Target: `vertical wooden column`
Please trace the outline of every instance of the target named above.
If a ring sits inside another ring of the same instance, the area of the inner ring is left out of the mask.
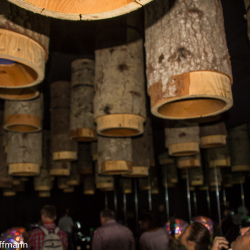
[[[208,1],[199,0],[199,1],[192,0],[188,2],[179,0],[169,9],[169,1],[155,0],[145,8],[145,40],[147,71],[148,91],[151,101],[151,111],[154,115],[162,118],[175,119],[182,119],[197,118],[215,115],[223,112],[227,110],[233,105],[231,88],[232,78],[230,59],[227,48],[222,9],[221,3],[216,0]]]
[[[94,177],[93,175],[86,175],[88,176],[84,176],[83,179],[83,191],[84,195],[93,195],[95,194],[95,190]]]
[[[88,175],[93,174],[93,164],[92,157],[91,144],[87,143],[79,143],[78,146],[78,161],[79,173],[82,175]]]
[[[93,107],[94,91],[94,61],[87,59],[79,59],[71,62],[71,92],[70,123],[71,139],[78,141],[93,141],[96,137],[96,131],[94,121]]]
[[[96,161],[95,164],[95,182],[96,188],[104,191],[107,190],[113,190],[114,188],[114,177],[112,176],[107,176],[109,175],[104,176],[99,172],[99,168],[98,165],[99,165]]]
[[[80,185],[80,175],[78,170],[78,166],[77,162],[71,162],[71,167],[70,176],[68,177],[67,184],[70,186],[75,186]]]
[[[70,140],[70,82],[64,81],[52,82],[50,89],[51,103],[51,151],[53,156],[53,160],[67,160],[72,161],[77,159],[77,142]]]

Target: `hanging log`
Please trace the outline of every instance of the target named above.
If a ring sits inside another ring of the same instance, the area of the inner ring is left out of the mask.
[[[169,151],[169,155],[174,156],[184,156],[193,155],[199,153],[199,144],[200,140],[199,135],[199,128],[198,124],[194,123],[190,123],[185,121],[181,121],[175,123],[167,124],[165,128],[165,144]]]
[[[93,107],[94,91],[94,61],[87,59],[79,59],[72,62],[71,67],[72,72],[71,75],[71,102],[70,123],[71,139],[78,141],[93,141],[96,137],[96,131],[94,121]]]
[[[214,167],[213,169],[210,169],[209,172],[209,185],[213,187],[217,185],[217,181],[218,183],[218,185],[221,186],[222,180],[221,171],[220,169],[216,169],[216,171],[215,171]],[[217,172],[217,176],[216,178],[216,174]]]
[[[42,127],[43,109],[43,95],[39,95],[41,96],[37,98],[32,100],[26,101],[5,101],[4,110],[4,128],[9,131],[26,133],[27,132],[36,132],[41,131]]]
[[[67,184],[70,186],[75,186],[80,185],[80,175],[78,170],[78,166],[77,162],[71,162],[71,168],[70,175],[67,180]]]
[[[74,191],[74,187],[73,186],[69,186],[69,187],[63,189],[63,192],[66,193],[73,193]]]
[[[31,11],[37,13],[55,18],[81,21],[82,20],[94,20],[105,19],[114,17],[122,15],[136,10],[140,8],[144,5],[148,3],[153,0],[123,0],[109,1],[101,2],[97,0],[86,1],[68,0],[61,0],[60,3],[55,0],[7,0],[21,7]]]
[[[4,188],[3,191],[3,196],[9,197],[12,196],[16,196],[16,190],[12,187],[10,188]]]
[[[96,161],[95,172],[95,184],[97,189],[106,190],[110,190],[114,189],[114,177],[112,176],[108,176],[108,175],[106,176],[100,175],[99,168],[97,163]]]
[[[131,22],[128,15],[122,26],[105,28],[100,27],[99,43],[95,52],[95,84],[94,113],[95,121],[97,124],[97,134],[115,137],[125,137],[138,135],[143,133],[143,124],[146,119],[145,95],[144,82],[143,41],[140,34],[135,29],[135,23],[138,22],[135,17]]]
[[[58,177],[57,180],[58,189],[64,189],[68,187],[67,181],[67,177]]]
[[[210,148],[219,147],[226,144],[227,130],[224,122],[214,122],[216,123],[205,124],[201,124],[200,127],[200,147],[203,148]]]
[[[169,1],[156,0],[145,8],[145,41],[147,68],[148,90],[151,100],[151,112],[156,116],[169,119],[185,119],[216,115],[226,111],[233,105],[231,88],[232,78],[230,59],[227,48],[222,8],[220,1],[214,0],[205,2],[201,0],[197,1],[192,0],[188,2],[179,0],[175,1],[173,7],[169,11]]]
[[[93,175],[87,175],[89,176],[84,176],[84,184],[83,191],[84,195],[94,195],[95,193],[94,177]]]
[[[168,152],[165,152],[165,153],[158,155],[158,160],[160,165],[164,165],[173,164],[174,162],[174,158],[170,156]]]
[[[96,161],[98,158],[97,146],[97,142],[92,142],[91,145],[92,161]]]
[[[5,1],[1,1],[0,6],[0,31],[1,35],[0,37],[1,51],[0,56],[1,60],[0,67],[0,95],[5,98],[13,93],[12,90],[9,94],[5,88],[16,89],[24,88],[34,86],[40,83],[44,78],[45,63],[48,56],[49,37],[49,19],[17,7]],[[24,90],[30,99],[31,92]],[[18,100],[18,92],[14,92]],[[19,94],[23,95],[22,90]]]
[[[189,182],[191,186],[200,186],[204,184],[204,181],[202,168],[195,168],[187,170],[189,171]]]
[[[50,88],[51,104],[51,151],[53,155],[53,161],[60,160],[67,160],[72,161],[77,159],[77,142],[70,140],[70,107],[70,82],[64,81],[59,81],[51,84]]]
[[[233,176],[232,172],[230,168],[225,168],[227,169],[223,169],[221,170],[222,178],[222,183],[223,187],[228,188],[228,187],[232,187],[233,185]]]
[[[210,168],[217,167],[217,168],[230,167],[230,159],[229,150],[227,145],[224,146],[216,148],[211,148],[206,150],[207,157],[208,163]]]
[[[233,128],[229,130],[228,136],[229,148],[231,159],[231,164],[232,170],[233,172],[250,171],[250,157],[249,150],[250,146],[248,130],[247,124],[244,124]]]
[[[40,171],[40,175],[34,178],[34,190],[37,191],[50,191],[52,189],[53,183],[51,177],[49,173],[49,170],[47,169],[42,168]]]
[[[91,151],[91,144],[83,143],[79,143],[78,146],[78,161],[79,173],[82,175],[88,175],[93,173],[93,165]]]
[[[111,138],[99,136],[98,139],[98,157],[99,173],[103,174],[112,175],[118,175],[130,173],[132,169],[132,151],[131,138]]]
[[[154,194],[158,194],[159,192],[158,182],[157,169],[155,168],[150,168],[149,174],[151,189],[151,193]]]
[[[148,177],[140,178],[139,179],[139,189],[142,190],[151,190],[151,185],[149,175]]]
[[[70,174],[70,162],[68,161],[61,161],[63,162],[57,161],[51,161],[50,174],[50,175],[55,176],[69,176]]]
[[[146,134],[148,142],[148,147],[150,162],[150,166],[152,166],[152,167],[156,166],[155,159],[154,147],[153,140],[153,136],[152,121],[150,117],[147,117],[147,119],[145,125],[145,131],[144,133]]]
[[[7,163],[9,167],[9,174],[19,176],[30,176],[39,174],[40,170],[40,166],[42,165],[42,135],[40,132],[36,133],[23,133],[9,132],[8,135],[7,148],[8,146],[7,157]]]
[[[38,195],[40,198],[44,198],[51,197],[51,192],[49,191],[40,191],[39,193],[38,191]]]
[[[165,185],[164,183],[164,186],[170,184],[168,183],[173,184],[179,183],[178,182],[178,174],[177,169],[175,163],[173,163],[166,165],[162,165],[162,173],[163,183],[167,182],[166,183]],[[165,181],[165,172],[167,177]]]
[[[233,185],[240,184],[244,184],[245,182],[245,174],[241,172],[236,172],[238,173],[234,173],[232,183]]]
[[[132,193],[132,179],[128,178],[122,178],[118,179],[120,180],[120,185],[122,189],[122,192],[126,194],[128,194]]]
[[[201,165],[200,154],[196,154],[198,155],[185,156],[181,157],[177,157],[177,164],[178,168],[194,168],[201,167]]]
[[[35,87],[32,87],[28,88],[13,89],[5,88],[0,88],[0,97],[1,99],[10,100],[22,101],[25,100],[31,100],[37,98],[40,94],[39,89]]]

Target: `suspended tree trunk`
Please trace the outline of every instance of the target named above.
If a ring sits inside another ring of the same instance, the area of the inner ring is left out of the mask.
[[[96,161],[95,170],[95,182],[96,188],[104,191],[107,190],[113,190],[114,188],[114,177],[112,176],[103,176],[99,173],[99,169],[98,164]]]
[[[175,123],[167,124],[165,130],[165,144],[169,151],[169,155],[174,156],[184,156],[196,154],[200,152],[199,145],[200,140],[199,135],[199,128],[198,124],[194,123],[190,123],[185,121],[181,121]]]
[[[230,161],[230,157],[229,150],[227,145],[224,146],[216,148],[207,149],[206,153],[207,155],[208,164],[210,168],[218,167],[217,168],[229,167],[231,166]]]
[[[139,135],[143,133],[143,124],[146,117],[145,96],[143,58],[143,41],[140,34],[134,29],[135,23],[138,22],[135,17],[132,24],[133,28],[129,27],[130,23],[129,17],[123,22],[123,28],[112,25],[108,28],[100,27],[99,43],[95,52],[95,87],[96,91],[94,101],[94,115],[97,126],[97,130],[98,134],[114,137]]]
[[[83,192],[85,195],[94,195],[95,193],[94,177],[93,175],[87,175],[89,176],[84,176],[84,182],[83,180],[84,185]]]
[[[210,148],[222,146],[226,144],[227,130],[224,122],[214,122],[216,123],[205,124],[201,124],[200,127],[200,142],[201,140],[200,147],[203,148]]]
[[[61,161],[63,162],[57,161],[52,161],[51,159],[50,175],[55,176],[69,176],[70,174],[70,167],[71,165],[69,161]]]
[[[71,62],[71,111],[70,122],[71,138],[78,141],[93,141],[96,137],[96,131],[94,121],[93,107],[94,91],[94,61],[87,59],[79,59]]]
[[[99,136],[98,139],[98,162],[99,170],[98,170],[100,174],[116,175],[127,174],[131,172],[132,170],[132,151],[131,138],[111,138]]]
[[[120,181],[120,185],[122,189],[122,192],[126,194],[128,194],[132,193],[132,179],[128,178],[120,178],[119,181]]]
[[[217,182],[219,186],[221,186],[222,178],[221,174],[221,170],[220,169],[216,169],[216,173],[214,169],[210,169],[209,172],[209,183],[211,187],[215,187],[217,184]],[[217,173],[217,178],[216,176]]]
[[[227,46],[224,28],[224,23],[221,2],[216,0],[206,1],[200,0],[176,1],[170,11],[169,8],[169,1],[161,0],[155,0],[145,8],[145,24],[146,28],[145,41],[147,68],[148,90],[151,100],[151,112],[156,116],[169,119],[181,119],[196,118],[215,115],[223,112],[229,109],[233,105],[231,89],[232,78],[231,67]]]
[[[71,167],[70,176],[68,177],[67,184],[70,186],[75,186],[80,185],[80,175],[78,170],[78,166],[77,162],[71,162]]]
[[[91,144],[87,143],[89,144],[83,143],[79,143],[78,146],[79,150],[78,151],[78,161],[79,173],[82,175],[89,175],[93,173],[93,165],[91,151]]]
[[[204,184],[204,181],[202,168],[195,168],[187,170],[189,171],[189,181],[191,186],[200,186]]]
[[[27,134],[22,133],[8,132],[8,141],[7,145],[8,149],[7,154],[7,163],[9,167],[9,174],[13,175],[22,176],[30,176],[39,174],[40,170],[40,166],[42,165],[42,132],[34,133],[25,133]]]
[[[5,1],[1,1],[0,6],[0,31],[1,35],[0,37],[1,51],[0,55],[1,61],[0,71],[5,73],[0,75],[0,98],[15,99],[21,100],[34,98],[38,93],[37,89],[34,88],[30,89],[23,89],[23,87],[31,87],[40,83],[44,78],[45,63],[48,56],[49,37],[49,19],[32,13],[17,7]],[[2,89],[4,88],[7,88],[11,90]]]
[[[40,198],[44,198],[51,197],[51,192],[49,191],[40,191],[39,193],[38,191],[38,195]]]
[[[58,177],[57,180],[58,189],[64,189],[68,187],[67,180],[69,178],[65,177]]]
[[[144,133],[146,134],[148,142],[148,151],[150,152],[148,152],[150,159],[150,166],[154,167],[155,165],[156,167],[155,158],[154,146],[153,139],[153,132],[151,118],[148,117],[145,124],[145,131]]]
[[[59,81],[51,84],[51,117],[51,151],[53,155],[53,160],[67,160],[71,161],[77,159],[77,142],[70,140],[70,82],[63,81]]]
[[[200,154],[195,154],[197,155],[193,155],[187,156],[177,157],[177,164],[178,168],[194,168],[201,167],[201,165]]]
[[[221,169],[222,179],[222,184],[224,188],[228,188],[233,186],[233,176],[232,172],[230,168],[224,168],[226,169]]]
[[[26,133],[27,132],[34,132],[41,131],[42,127],[43,109],[43,95],[39,95],[41,96],[37,98],[32,100],[24,101],[5,101],[4,110],[4,128],[9,131]]]

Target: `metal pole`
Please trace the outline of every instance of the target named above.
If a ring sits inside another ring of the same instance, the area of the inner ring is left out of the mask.
[[[209,189],[207,189],[206,192],[206,197],[208,209],[208,213],[210,218],[211,218],[211,211],[210,198]]]
[[[117,217],[117,192],[115,188],[114,190],[114,206],[115,214]]]
[[[169,219],[169,198],[168,191],[167,176],[167,170],[165,166],[164,168],[164,175],[165,191],[165,196],[166,208],[167,222]]]
[[[124,210],[124,224],[127,225],[127,200],[126,197],[127,199],[126,194],[124,191],[123,196]]]
[[[189,177],[188,170],[186,170],[187,177],[186,180],[187,197],[188,201],[188,211],[189,219],[189,223],[191,223],[191,209],[190,194],[189,181]]]
[[[221,224],[221,218],[220,203],[219,188],[218,183],[218,179],[216,166],[214,169],[216,184],[216,191],[217,205],[218,217],[219,224],[220,226]],[[222,235],[222,230],[221,225],[220,228],[220,235]]]
[[[222,192],[223,198],[223,205],[226,206],[227,204],[227,202],[226,191],[224,187]]]
[[[197,214],[197,202],[196,191],[193,191],[193,196],[194,208],[195,212],[194,210],[195,213],[195,217]]]
[[[138,221],[139,223],[138,218],[138,200],[137,185],[137,181],[138,180],[134,179],[134,194],[135,206],[135,210],[136,224],[138,228]]]
[[[108,202],[107,191],[105,191],[105,209],[109,208],[108,207]]]
[[[152,209],[152,197],[151,188],[150,181],[150,177],[148,177],[148,183],[150,188],[148,190],[148,194],[149,208],[150,212]]]
[[[244,188],[243,183],[240,184],[241,192],[241,196],[242,206],[245,206],[245,201]]]

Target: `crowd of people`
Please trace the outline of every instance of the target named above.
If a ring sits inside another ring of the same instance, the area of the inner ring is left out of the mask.
[[[242,227],[239,235],[230,245],[228,240],[224,237],[215,237],[211,243],[211,234],[204,224],[197,222],[192,223],[186,227],[185,231],[181,235],[178,241],[174,236],[170,234],[166,227],[160,227],[158,226],[154,216],[151,212],[145,212],[141,217],[139,223],[140,231],[141,233],[139,239],[136,241],[131,230],[127,227],[117,222],[115,218],[115,213],[109,209],[101,210],[100,217],[100,222],[101,226],[94,231],[92,242],[92,250],[135,250],[137,246],[141,250],[176,250],[180,249],[193,250],[221,250],[225,249],[240,250],[250,250],[250,227]],[[59,219],[58,228],[55,223],[56,217],[56,210],[54,206],[46,205],[41,210],[41,219],[42,225],[31,232],[28,238],[28,242],[29,249],[38,250],[55,248],[59,250],[61,249],[66,250],[77,249],[72,242],[72,231],[74,224],[72,219],[69,215],[69,210],[66,210],[64,216]]]

